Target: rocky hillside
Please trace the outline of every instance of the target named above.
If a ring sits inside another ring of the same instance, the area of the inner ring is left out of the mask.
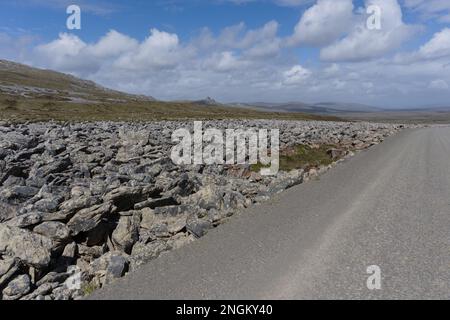
[[[324,146],[328,160],[324,162],[301,159],[297,169],[270,177],[263,177],[250,166],[175,166],[169,157],[172,144],[171,135],[174,130],[184,126],[192,127],[192,122],[157,122],[142,124],[103,122],[84,124],[30,123],[26,124],[0,123],[0,297],[5,300],[28,299],[48,300],[57,299],[77,299],[123,276],[166,251],[177,249],[203,236],[243,209],[268,200],[271,196],[304,182],[326,171],[339,161],[358,151],[379,143],[385,138],[401,130],[403,126],[362,123],[277,121],[240,121],[213,121],[206,124],[219,128],[280,128],[281,150],[289,150],[299,145],[317,152]]]
[[[48,70],[39,69],[16,63],[4,60],[0,60],[0,94],[31,99],[38,99],[42,98],[57,101],[78,103],[89,102],[93,103],[110,102],[141,101],[153,101],[155,98],[128,94],[103,87],[91,81],[83,80],[70,75]]]

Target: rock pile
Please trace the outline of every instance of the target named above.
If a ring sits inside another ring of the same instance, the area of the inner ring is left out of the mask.
[[[0,123],[0,297],[5,300],[24,299],[50,300],[55,299],[77,299],[135,269],[166,251],[179,248],[203,236],[211,229],[221,224],[239,210],[268,199],[274,195],[328,169],[320,168],[282,172],[273,177],[262,177],[245,166],[175,166],[170,158],[172,132],[182,126],[192,127],[192,123],[166,122],[135,124],[103,122],[97,123],[62,124],[52,123],[22,124]],[[331,158],[337,159],[353,150],[364,149],[399,131],[403,126],[382,124],[356,123],[265,121],[230,121],[212,121],[206,124],[220,129],[231,128],[280,128],[281,149],[301,144],[332,144],[340,147],[329,151]]]

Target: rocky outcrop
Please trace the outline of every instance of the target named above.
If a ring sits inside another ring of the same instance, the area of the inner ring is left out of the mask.
[[[76,299],[123,276],[166,251],[180,248],[205,235],[240,210],[267,200],[274,195],[308,180],[330,168],[328,167],[308,167],[267,177],[252,171],[250,166],[176,166],[169,158],[172,146],[171,133],[181,127],[193,128],[191,122],[162,122],[135,124],[100,122],[69,124],[46,123],[24,124],[0,123],[0,291],[2,299],[35,299],[39,300]],[[279,128],[281,148],[288,149],[300,144],[311,146],[330,145],[327,154],[335,161],[378,143],[404,127],[399,125],[356,123],[267,121],[208,121],[204,127],[227,128]]]

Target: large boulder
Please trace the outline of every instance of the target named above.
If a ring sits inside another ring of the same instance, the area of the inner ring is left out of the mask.
[[[53,247],[53,241],[47,237],[33,233],[27,230],[21,229],[0,224],[0,254],[18,258],[27,265],[40,269],[47,267],[51,260],[51,255]]]
[[[140,214],[137,213],[131,216],[122,216],[119,221],[117,227],[112,234],[112,241],[115,247],[123,252],[130,253],[133,246],[139,239],[139,228],[141,221]]]

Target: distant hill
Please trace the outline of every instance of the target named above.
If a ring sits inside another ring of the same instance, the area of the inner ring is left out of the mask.
[[[256,102],[256,103],[234,104],[243,107],[264,110],[269,110],[281,112],[302,112],[318,114],[332,114],[337,115],[342,113],[357,112],[359,113],[364,112],[379,112],[384,111],[383,109],[366,105],[353,103],[339,103],[327,102],[311,104],[299,102],[277,103],[272,103]]]
[[[77,78],[73,76],[53,71],[39,69],[8,61],[0,60],[0,120],[4,119],[16,121],[45,121],[49,120],[72,121],[95,121],[99,120],[128,121],[140,121],[190,119],[226,119],[230,118],[255,119],[335,120],[341,120],[335,117],[297,113],[275,112],[271,110],[252,110],[248,108],[233,108],[219,103],[210,97],[199,101],[185,101],[171,102],[157,101],[153,97],[130,94],[106,88],[93,82]]]

